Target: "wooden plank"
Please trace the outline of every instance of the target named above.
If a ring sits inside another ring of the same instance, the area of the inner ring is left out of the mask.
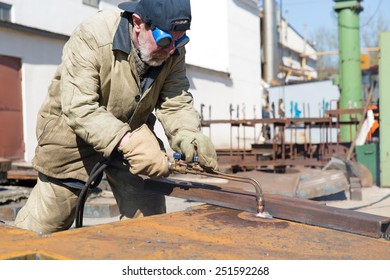
[[[38,172],[33,169],[16,169],[14,170],[9,170],[7,173],[7,179],[10,180],[37,180],[37,176]]]

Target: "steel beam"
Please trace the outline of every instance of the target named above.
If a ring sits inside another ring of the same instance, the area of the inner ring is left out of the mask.
[[[264,194],[265,208],[275,218],[331,229],[377,238],[390,239],[390,218],[381,216],[363,213],[351,210],[343,209],[327,206],[317,202],[303,199],[271,194]],[[221,187],[216,184],[212,185],[172,179],[147,179],[145,182],[145,190],[160,193],[166,195],[205,203],[248,212],[256,213],[257,206],[255,194],[244,190],[241,188],[236,188],[231,185]]]

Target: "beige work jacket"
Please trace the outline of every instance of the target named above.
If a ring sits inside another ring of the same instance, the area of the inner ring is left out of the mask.
[[[189,87],[185,66],[185,50],[177,51],[177,55],[170,57],[159,71],[155,68],[149,70],[146,84],[141,86],[134,59],[130,51],[131,46],[130,41],[129,22],[116,11],[107,11],[98,13],[78,26],[64,47],[62,59],[49,88],[47,96],[39,112],[36,131],[38,143],[32,165],[45,175],[61,179],[70,178],[86,181],[94,165],[99,161],[110,156],[125,133],[141,126],[154,110],[164,129],[169,141],[180,130],[184,129],[194,131],[200,131],[200,120],[198,112],[193,108],[193,98],[188,91]]]

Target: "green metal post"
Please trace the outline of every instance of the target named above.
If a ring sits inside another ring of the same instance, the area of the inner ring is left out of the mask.
[[[363,105],[361,99],[362,93],[362,80],[360,60],[360,41],[359,18],[359,14],[363,9],[360,3],[363,0],[334,0],[335,4],[334,9],[338,14],[338,27],[339,49],[340,95],[340,109],[355,108],[359,108]],[[357,126],[343,125],[341,127],[341,140],[347,142],[352,141],[356,134]],[[343,121],[349,121],[351,120],[349,115],[341,115],[340,120]]]
[[[380,141],[379,146],[380,154],[379,152],[380,158],[379,162],[380,164],[380,187],[390,187],[390,116],[390,112],[388,108],[388,104],[390,104],[390,81],[389,77],[390,69],[390,32],[384,32],[379,34],[379,46],[380,50],[379,65],[379,118],[380,127],[379,125]]]

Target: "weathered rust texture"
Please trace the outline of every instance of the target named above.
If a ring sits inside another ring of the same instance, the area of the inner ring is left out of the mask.
[[[351,109],[331,110],[325,112],[325,117],[313,118],[287,118],[283,119],[277,118],[247,119],[233,120],[234,119],[204,120],[202,118],[201,126],[211,128],[213,124],[230,124],[231,127],[253,127],[256,136],[256,124],[268,125],[273,132],[273,139],[269,139],[266,143],[251,143],[251,149],[245,149],[245,139],[243,149],[230,147],[230,149],[219,149],[217,152],[220,166],[224,166],[229,167],[234,170],[248,170],[260,168],[262,166],[268,166],[273,167],[277,170],[283,170],[286,165],[318,166],[323,167],[332,157],[336,156],[344,158],[350,143],[348,142],[334,141],[332,135],[333,128],[341,129],[339,128],[346,125],[357,125],[359,121],[356,115],[363,113],[363,108]],[[321,143],[313,144],[311,140],[312,129],[319,129],[322,136]],[[350,114],[352,120],[348,121],[341,121],[339,116],[343,114]],[[297,135],[301,132],[304,137],[298,142]],[[291,131],[289,139],[287,139],[285,133],[287,130]],[[229,135],[232,137],[232,130]]]
[[[390,218],[376,215],[368,214],[350,210],[331,207],[313,201],[272,194],[264,194],[265,204],[265,210],[276,218],[286,220],[332,229],[378,238],[384,238],[388,239],[390,234]],[[168,195],[225,207],[235,209],[256,213],[256,200],[254,194],[243,190],[239,188],[234,188],[230,186],[225,186],[222,188],[217,185],[210,185],[178,180],[166,179],[148,179],[145,184],[145,189],[155,192],[159,192]]]
[[[368,260],[390,260],[389,241],[364,236],[276,219],[260,219],[247,212],[209,205],[203,205],[184,211],[136,219],[131,219],[104,225],[75,229],[48,235],[39,236],[35,233],[0,224],[0,259],[54,259],[95,260],[206,260],[298,260],[302,259],[325,260],[357,259]]]

